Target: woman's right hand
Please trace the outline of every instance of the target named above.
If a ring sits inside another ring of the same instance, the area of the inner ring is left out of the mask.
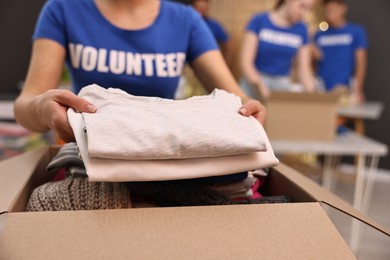
[[[67,114],[67,110],[70,106],[77,111],[82,112],[92,113],[96,112],[96,107],[92,104],[86,100],[82,98],[67,90],[54,89],[46,91],[46,92],[35,97],[33,102],[36,113],[41,125],[45,126],[51,129],[56,135],[59,138],[66,142],[74,141],[74,135],[70,125],[69,124]]]
[[[67,142],[74,141],[74,135],[67,118],[67,109],[71,107],[80,112],[96,112],[96,107],[69,91],[62,89],[56,89],[60,84],[61,77],[63,72],[66,53],[65,47],[53,40],[44,38],[39,38],[34,41],[30,64],[24,86],[20,95],[15,101],[14,108],[15,118],[20,125],[33,132],[45,132],[51,129],[57,136]]]

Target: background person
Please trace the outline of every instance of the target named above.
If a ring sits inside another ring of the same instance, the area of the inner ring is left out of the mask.
[[[350,23],[346,20],[347,6],[343,0],[324,0],[324,9],[325,19],[329,26],[327,30],[317,32],[314,38],[316,49],[314,57],[318,60],[318,73],[320,88],[330,91],[337,87],[344,87],[349,89],[354,101],[361,103],[365,100],[363,88],[366,75],[367,61],[367,38],[364,28],[356,24]]]
[[[249,95],[257,99],[269,97],[271,91],[278,90],[289,90],[291,86],[290,73],[293,62],[296,56],[298,64],[298,73],[300,81],[307,91],[314,91],[314,80],[312,74],[310,51],[308,43],[308,30],[306,25],[302,21],[305,15],[314,5],[315,0],[279,0],[273,11],[255,14],[247,25],[242,47],[240,60],[243,77],[240,84],[244,91]]]

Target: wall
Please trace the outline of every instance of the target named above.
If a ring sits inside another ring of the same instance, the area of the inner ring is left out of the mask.
[[[390,31],[388,27],[390,23],[390,1],[386,0],[366,1],[368,0],[345,0],[349,5],[348,19],[362,25],[366,28],[369,42],[368,57],[368,72],[365,87],[366,96],[367,100],[380,101],[385,104],[385,109],[380,120],[366,122],[366,134],[371,137],[386,144],[390,147],[390,79],[389,75],[390,47]],[[390,155],[380,160],[380,167],[390,169]]]
[[[29,62],[32,44],[31,38],[39,11],[46,0],[0,0],[0,30],[1,34],[0,47],[0,98],[4,98],[7,96],[15,96],[18,92],[18,84],[24,80],[27,70]]]

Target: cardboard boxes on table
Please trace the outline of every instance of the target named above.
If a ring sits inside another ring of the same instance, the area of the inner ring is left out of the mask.
[[[33,188],[49,180],[50,176],[45,173],[45,167],[59,149],[47,147],[35,150],[14,158],[0,162],[0,201],[1,219],[6,221],[0,235],[0,259],[197,259],[354,259],[354,256],[329,219],[319,203],[326,203],[385,232],[384,228],[380,227],[339,199],[300,174],[282,164],[270,171],[263,193],[267,195],[290,195],[295,203],[281,204],[155,208],[111,210],[53,212],[22,212]]]
[[[272,140],[305,140],[332,141],[336,135],[337,125],[337,110],[340,94],[336,92],[334,93],[305,93],[283,92],[274,92],[266,103],[267,111],[267,117],[265,126],[268,137]]]

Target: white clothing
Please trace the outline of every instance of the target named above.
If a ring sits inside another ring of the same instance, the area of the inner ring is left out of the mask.
[[[97,107],[97,113],[83,113],[87,135],[89,157],[134,160],[181,159],[190,158],[206,158],[242,154],[266,150],[264,140],[260,134],[261,125],[255,118],[242,116],[237,112],[242,105],[239,96],[218,89],[209,95],[193,97],[185,100],[175,100],[152,97],[133,96],[119,89],[105,89],[97,85],[89,85],[80,91],[79,96],[89,101]]]
[[[84,162],[89,181],[96,182],[100,181],[105,182],[146,181],[176,180],[226,175],[255,169],[272,167],[277,165],[279,161],[275,156],[271,146],[263,128],[262,127],[260,133],[266,140],[267,151],[251,153],[239,155],[209,158],[183,159],[153,160],[145,160],[141,161],[129,160],[122,160],[95,158],[90,158],[88,155],[86,134],[83,130],[83,118],[81,113],[76,113],[71,107],[68,111],[68,116],[70,124],[74,132],[77,144]]]

